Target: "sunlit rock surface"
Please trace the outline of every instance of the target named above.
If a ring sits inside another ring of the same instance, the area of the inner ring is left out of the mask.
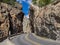
[[[31,33],[30,22],[29,18],[28,18],[25,16],[24,15],[23,22],[23,29],[24,33]]]

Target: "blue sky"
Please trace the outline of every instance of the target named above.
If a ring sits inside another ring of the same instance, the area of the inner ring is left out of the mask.
[[[24,15],[28,15],[29,11],[30,4],[29,6],[29,4],[33,1],[31,0],[16,0],[20,2],[18,3],[21,3],[23,7],[23,10],[22,11],[26,14]]]

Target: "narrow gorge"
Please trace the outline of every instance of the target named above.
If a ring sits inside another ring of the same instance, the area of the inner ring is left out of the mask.
[[[20,33],[24,32],[22,33],[33,33],[41,37],[44,37],[55,40],[60,40],[60,2],[56,3],[58,2],[53,2],[55,3],[52,3],[42,7],[37,7],[39,6],[33,5],[31,3],[30,7],[29,12],[28,16],[29,14],[29,18],[25,17],[24,15],[25,15],[22,10],[22,5],[18,3],[17,4],[16,2],[14,7],[11,5],[5,3],[1,3],[0,6],[0,39],[1,39],[3,35],[3,38],[10,36],[9,35],[10,32],[10,35]]]

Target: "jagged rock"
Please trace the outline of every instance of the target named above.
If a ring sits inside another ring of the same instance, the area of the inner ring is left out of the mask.
[[[33,27],[34,23],[34,11],[32,5],[30,8],[29,18],[30,22],[31,31],[34,33],[34,25]]]
[[[1,8],[8,8],[8,4],[4,3],[2,3],[0,4]]]
[[[23,31],[23,26],[22,22],[23,22],[24,13],[14,8],[14,9],[11,10],[10,15],[11,18],[10,18],[12,25],[11,24],[13,31],[12,29],[12,34]],[[14,12],[13,13],[13,11],[14,11]]]
[[[14,15],[14,14],[18,15],[21,11],[15,8],[12,8],[11,12],[10,10],[10,15]]]
[[[7,37],[8,36],[9,24],[9,17],[4,15],[1,13],[0,14],[0,29],[3,33],[2,32],[3,36],[3,37]]]
[[[22,10],[22,5],[18,3],[17,4],[16,2],[14,7],[18,9]]]
[[[38,8],[32,6],[30,9],[30,15],[29,13],[30,17],[30,22],[33,22],[29,24],[31,25],[31,29],[32,27],[34,28],[30,30],[35,31],[33,32],[37,34],[37,35],[45,37],[50,38],[55,40],[60,39],[60,33],[57,32],[60,32],[60,2],[55,5],[50,4],[44,7],[40,8],[36,9]],[[31,14],[32,14],[32,15],[31,16]]]
[[[2,33],[3,37],[7,37],[10,31],[12,33],[10,34],[14,34],[18,33],[23,32],[23,23],[22,25],[24,14],[21,9],[13,7],[12,6],[5,3],[1,3],[0,6],[1,10],[0,8],[0,33]],[[2,39],[1,35],[0,36]]]
[[[55,2],[51,3],[54,5],[60,2],[60,0],[52,0]]]
[[[6,9],[2,8],[1,11],[2,13],[6,12]]]

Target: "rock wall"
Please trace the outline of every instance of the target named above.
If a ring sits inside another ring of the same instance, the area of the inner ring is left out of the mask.
[[[30,22],[29,17],[28,19],[25,15],[23,19],[23,32],[26,33],[31,33]]]
[[[30,22],[31,32],[35,33],[34,32],[34,10],[32,6],[30,7],[29,18]]]
[[[53,5],[54,4],[50,4],[44,7],[36,9],[38,8],[34,7],[31,5],[30,10],[30,15],[29,13],[30,18],[30,22],[33,22],[29,24],[31,24],[31,28],[33,29],[30,30],[34,31],[34,33],[40,36],[46,37],[52,39],[56,40],[60,40],[60,2],[55,4]],[[37,12],[37,10],[38,10],[38,11]],[[33,27],[34,28],[32,28],[32,27]]]
[[[11,34],[19,33],[23,31],[23,26],[22,22],[23,22],[24,13],[22,11],[22,6],[17,3],[16,3],[14,7],[5,3],[1,3],[0,6],[0,37],[1,39],[3,34],[3,37],[7,37],[10,30]],[[18,6],[17,7],[17,5],[18,5]]]

